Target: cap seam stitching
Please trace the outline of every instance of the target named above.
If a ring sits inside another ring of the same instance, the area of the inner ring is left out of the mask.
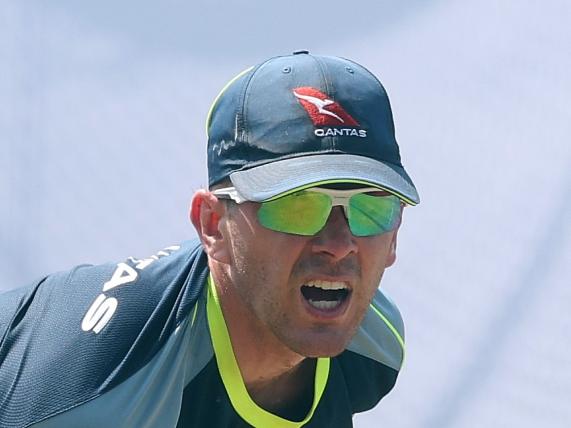
[[[244,86],[242,90],[240,95],[242,99],[242,103],[239,107],[239,120],[242,124],[242,130],[241,135],[239,134],[237,135],[240,140],[245,144],[249,144],[249,135],[248,128],[249,130],[249,125],[247,121],[247,102],[249,98],[250,91],[250,87],[252,80],[258,71],[273,58],[272,58],[254,67],[248,79],[244,82]]]
[[[314,59],[318,66],[322,79],[324,83],[324,88],[325,94],[329,97],[331,97],[332,83],[328,80],[326,70],[327,72],[327,67],[324,61],[320,58],[312,55],[311,57]],[[334,136],[330,136],[328,140],[329,142],[329,150],[337,150],[337,143],[338,137]],[[323,137],[321,141],[328,141],[323,139],[328,137]]]
[[[391,130],[396,139],[396,134],[395,136],[396,131],[394,123],[392,108],[390,100],[387,91],[377,76],[370,71],[369,69],[358,63],[350,59],[344,58],[343,59],[358,67],[367,73],[376,83],[381,91],[383,92],[387,102],[388,108],[388,113],[389,119],[393,119],[388,123],[391,124]]]

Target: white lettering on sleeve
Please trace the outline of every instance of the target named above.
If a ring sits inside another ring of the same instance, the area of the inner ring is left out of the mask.
[[[103,284],[103,292],[110,290],[120,285],[126,284],[137,280],[138,274],[134,268],[123,262],[120,263],[118,263],[117,267],[113,274],[111,279]]]
[[[88,310],[83,319],[81,326],[83,331],[88,331],[93,330],[97,335],[110,320],[115,312],[118,305],[117,299],[105,296],[105,294],[100,294],[96,299]]]
[[[102,292],[90,306],[83,319],[81,325],[82,330],[87,332],[91,330],[97,334],[108,324],[117,309],[118,301],[115,297],[108,297],[103,293],[119,286],[132,283],[137,280],[139,275],[137,270],[141,271],[162,257],[166,257],[181,248],[177,245],[173,245],[168,247],[145,259],[138,259],[134,257],[129,257],[128,260],[136,266],[133,267],[124,262],[118,263],[116,268],[113,273],[111,279],[103,284]]]

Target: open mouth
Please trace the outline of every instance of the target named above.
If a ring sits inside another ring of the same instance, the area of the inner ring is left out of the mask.
[[[301,293],[310,306],[320,311],[327,312],[332,312],[340,308],[350,295],[350,290],[345,282],[336,281],[312,280],[301,286]]]

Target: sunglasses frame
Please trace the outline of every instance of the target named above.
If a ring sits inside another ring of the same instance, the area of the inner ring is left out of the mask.
[[[369,187],[343,190],[318,187],[311,187],[299,191],[307,191],[325,194],[331,197],[332,203],[332,207],[337,206],[343,206],[345,216],[348,216],[349,201],[352,196],[363,193],[380,192],[386,191],[384,189]],[[241,195],[235,187],[228,187],[219,189],[212,192],[214,195],[223,199],[230,199],[239,204],[250,201]],[[397,196],[388,192],[387,196]],[[401,199],[401,206],[406,205]],[[293,192],[283,196],[288,196],[296,192]],[[279,198],[272,198],[272,200],[279,199]],[[267,201],[261,201],[260,204]]]
[[[300,192],[303,191],[320,193],[328,195],[331,199],[331,209],[336,206],[342,206],[344,211],[345,216],[348,220],[349,216],[348,212],[349,206],[349,202],[352,196],[359,194],[377,192],[385,192],[388,194],[378,197],[391,196],[397,196],[383,189],[374,187],[367,187],[343,190],[337,189],[332,189],[320,187],[313,187],[299,190]],[[241,195],[235,187],[228,187],[214,190],[212,194],[222,199],[230,199],[239,204],[250,201]],[[401,210],[406,204],[401,198],[400,202]],[[283,196],[284,198],[297,192],[294,191]],[[270,199],[271,200],[281,199],[278,197]],[[269,201],[256,202],[262,204]]]
[[[355,194],[377,192],[387,192],[388,196],[392,194],[383,189],[374,187],[369,187],[343,190],[337,189],[332,189],[320,187],[312,187],[299,190],[300,191],[308,191],[326,194],[332,198],[332,206],[337,206],[341,205],[347,208],[349,199]],[[224,199],[231,199],[239,204],[250,201],[242,196],[235,187],[228,187],[222,188],[213,191],[212,194],[218,197],[222,197]],[[282,196],[271,198],[273,200],[296,193],[295,191]],[[266,201],[261,201],[257,203],[268,202]]]
[[[225,188],[221,188],[213,191],[212,194],[222,199],[230,199],[237,203],[237,204],[241,204],[250,201],[243,197],[238,191],[235,187],[227,187]]]

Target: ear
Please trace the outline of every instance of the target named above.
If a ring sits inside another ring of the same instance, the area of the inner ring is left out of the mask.
[[[189,216],[192,223],[195,228],[207,255],[212,259],[226,264],[230,262],[228,247],[228,243],[221,231],[221,220],[225,212],[225,206],[209,191],[202,189],[194,193],[191,204]]]
[[[395,263],[396,259],[397,240],[398,232],[402,223],[403,208],[401,206],[401,209],[399,217],[397,226],[393,232],[392,231],[393,235],[390,242],[390,246],[387,255],[386,263],[386,267],[390,267]]]
[[[386,267],[390,267],[391,266],[395,263],[396,259],[397,237],[398,233],[398,229],[396,229],[393,233],[386,259]]]

